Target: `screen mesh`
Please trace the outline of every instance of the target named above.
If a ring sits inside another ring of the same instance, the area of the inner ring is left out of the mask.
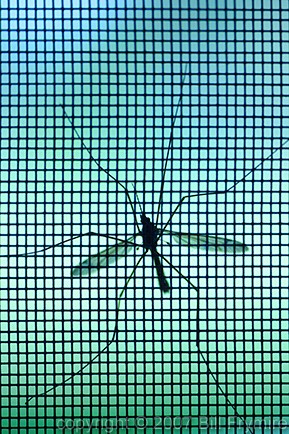
[[[59,431],[100,432],[156,432],[198,432],[210,428],[243,432],[246,423],[248,432],[289,424],[288,374],[288,144],[288,2],[253,2],[178,1],[57,2],[27,1],[1,1],[1,405],[1,432],[55,432]],[[161,291],[155,263],[142,244],[140,214],[144,214],[158,225],[158,250],[170,291]],[[89,267],[75,268],[90,257]]]

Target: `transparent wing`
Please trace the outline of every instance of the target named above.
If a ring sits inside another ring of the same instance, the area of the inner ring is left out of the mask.
[[[183,233],[174,232],[166,230],[165,229],[164,234],[171,235],[176,242],[182,245],[188,245],[192,247],[216,253],[236,254],[240,254],[245,252],[249,250],[248,246],[238,241],[227,238],[208,235],[194,234],[194,235]]]
[[[130,236],[126,242],[122,241],[103,250],[96,254],[91,256],[77,266],[72,270],[72,276],[76,277],[83,276],[81,277],[90,276],[95,273],[101,268],[106,267],[113,264],[121,258],[128,255],[134,248],[136,246],[133,242],[136,236]]]

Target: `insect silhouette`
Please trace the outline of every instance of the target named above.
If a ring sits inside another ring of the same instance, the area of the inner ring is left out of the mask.
[[[185,201],[198,196],[223,195],[233,190],[249,176],[260,167],[288,142],[288,140],[276,149],[251,170],[241,179],[237,181],[227,190],[201,193],[187,194],[181,198],[163,227],[158,227],[159,222],[168,162],[173,145],[174,138],[173,133],[183,96],[183,89],[186,78],[186,73],[180,83],[181,91],[173,120],[165,158],[162,170],[161,183],[157,212],[156,224],[142,211],[140,218],[142,228],[138,222],[138,217],[129,191],[126,186],[115,177],[94,158],[91,150],[86,144],[66,112],[65,107],[61,106],[65,115],[81,145],[88,153],[91,161],[112,180],[118,184],[123,190],[133,214],[138,232],[124,240],[120,240],[115,236],[107,235],[106,237],[115,241],[115,243],[95,254],[90,256],[72,270],[72,276],[77,277],[91,276],[103,268],[107,268],[122,258],[129,255],[135,248],[142,248],[143,252],[133,267],[131,272],[119,294],[117,301],[115,324],[112,336],[104,347],[88,362],[61,383],[55,384],[43,393],[31,396],[27,402],[31,401],[34,397],[44,396],[58,387],[63,385],[82,372],[106,351],[115,340],[118,330],[121,301],[138,267],[145,256],[150,253],[152,257],[160,289],[165,294],[170,293],[171,285],[165,275],[163,261],[173,269],[190,287],[195,292],[197,301],[196,318],[196,348],[210,375],[229,406],[233,409],[235,415],[241,420],[252,434],[252,428],[246,425],[246,420],[234,404],[219,382],[216,374],[211,370],[210,365],[200,347],[199,289],[176,267],[158,250],[158,246],[160,238],[167,235],[179,245],[184,245],[193,248],[217,253],[237,255],[242,254],[249,250],[248,246],[239,241],[225,237],[205,234],[195,234],[172,231],[167,229],[177,212]],[[32,253],[34,255],[52,248],[85,236],[99,236],[97,232],[90,232],[83,234],[77,235],[63,242],[42,249]],[[30,253],[21,256],[30,256]],[[172,244],[166,242],[167,246]]]

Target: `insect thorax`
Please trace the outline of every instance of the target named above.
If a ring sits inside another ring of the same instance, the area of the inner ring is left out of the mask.
[[[141,221],[143,225],[142,229],[141,234],[143,238],[143,242],[144,248],[148,249],[153,250],[156,248],[158,235],[158,231],[156,227],[151,221],[150,219],[143,214],[141,216]]]

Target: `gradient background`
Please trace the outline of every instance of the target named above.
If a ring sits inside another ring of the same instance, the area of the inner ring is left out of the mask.
[[[172,117],[176,116],[159,223],[165,223],[181,198],[187,194],[228,189],[288,138],[289,12],[287,3],[235,1],[229,8],[224,1],[116,1],[71,1],[60,3],[26,0],[20,3],[1,1],[1,396],[1,432],[90,432],[118,432],[127,420],[129,433],[145,431],[196,432],[209,425],[217,432],[243,425],[218,389],[196,350],[196,293],[165,263],[165,269],[172,288],[169,295],[161,295],[149,254],[140,265],[123,298],[117,340],[92,366],[63,386],[26,404],[27,398],[63,381],[103,348],[114,327],[116,300],[143,249],[138,249],[117,264],[91,278],[71,278],[72,267],[111,243],[102,234],[117,235],[122,239],[137,232],[133,214],[123,190],[92,162],[64,115],[62,104],[97,161],[130,190],[138,216],[140,212],[134,193],[135,188],[146,214],[156,220],[163,166],[172,128]],[[200,290],[201,349],[222,386],[247,422],[256,426],[289,423],[288,370],[288,149],[288,144],[228,194],[195,197],[185,202],[174,216],[170,228],[175,231],[224,235],[245,242],[251,249],[243,256],[211,255],[176,245],[172,248],[164,244],[159,249]],[[89,231],[100,235],[78,240],[35,257],[17,256]],[[182,78],[184,82],[182,99],[178,110]]]

